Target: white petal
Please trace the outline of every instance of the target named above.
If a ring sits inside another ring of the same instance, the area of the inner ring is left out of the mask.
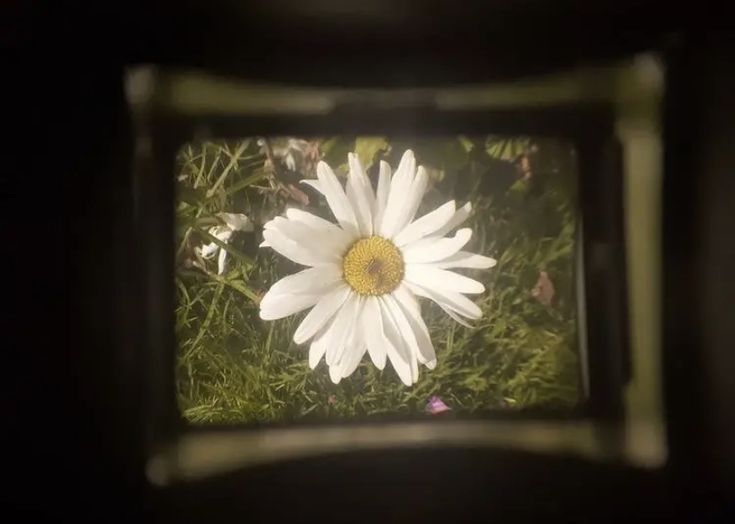
[[[400,179],[412,181],[416,170],[416,160],[413,151],[409,149],[405,151],[402,156],[392,182]]]
[[[385,340],[380,308],[377,297],[368,297],[363,312],[363,319],[368,352],[373,363],[380,370],[384,369],[387,355],[386,348],[389,341]]]
[[[416,163],[412,150],[407,150],[404,154],[401,160],[398,168],[393,176],[387,202],[381,222],[379,231],[380,235],[386,238],[392,238],[402,227],[402,221],[405,214],[405,201],[408,197],[414,180]]]
[[[393,293],[393,296],[401,308],[415,335],[419,350],[418,357],[419,361],[431,369],[435,368],[436,362],[436,354],[426,325],[422,318],[420,308],[417,300],[413,294],[405,285],[401,284]]]
[[[208,231],[210,235],[214,236],[220,240],[224,242],[228,241],[232,234],[232,229],[225,225],[219,225],[217,226],[211,227]]]
[[[312,337],[334,316],[337,311],[344,303],[352,292],[348,286],[344,285],[335,289],[322,297],[316,305],[306,316],[302,321],[293,336],[293,339],[296,344],[302,344]]]
[[[353,233],[357,232],[357,221],[355,214],[345,193],[342,186],[330,167],[321,160],[317,166],[317,174],[323,193],[332,212],[339,223],[344,230]]]
[[[386,237],[391,239],[401,231],[413,220],[423,198],[428,182],[428,176],[423,166],[419,166],[416,175],[402,200],[394,204],[388,203],[388,209],[392,205],[396,205],[398,210],[388,230],[386,230]]]
[[[452,255],[439,261],[432,263],[433,266],[444,269],[451,268],[462,268],[485,269],[494,267],[497,263],[495,259],[481,255],[464,251],[460,251]]]
[[[280,216],[273,219],[264,225],[264,230],[276,230],[311,252],[313,256],[325,262],[340,262],[343,254],[348,245],[347,236],[343,234],[335,234],[333,230],[326,228],[313,228],[298,220],[292,220]]]
[[[349,171],[347,185],[347,195],[357,218],[359,231],[362,236],[371,236],[373,231],[372,209],[374,198],[372,188],[369,180],[365,174],[357,156],[352,153],[348,153]]]
[[[359,365],[366,351],[366,347],[363,340],[362,345],[349,349],[349,358],[343,357],[343,361],[340,365],[342,378],[346,378],[353,374]]]
[[[439,237],[444,236],[454,229],[460,225],[470,216],[472,208],[471,204],[472,203],[468,202],[456,211],[454,215],[450,220],[450,221],[432,235]]]
[[[458,315],[453,311],[440,304],[441,309],[449,316],[454,320],[460,324],[470,329],[474,328],[474,326]]]
[[[412,368],[412,375],[414,383],[418,378],[418,372],[417,361],[420,360],[423,362],[435,359],[435,355],[431,355],[431,358],[425,359],[416,337],[415,331],[406,317],[407,316],[394,297],[390,295],[382,297],[403,340],[406,348],[410,353]]]
[[[206,245],[199,251],[201,256],[206,259],[212,258],[217,251],[220,247],[216,244],[212,242],[212,243]]]
[[[344,285],[341,279],[341,270],[335,266],[321,266],[308,269],[286,277],[276,282],[262,298],[260,304],[260,317],[265,320],[272,320],[285,317],[312,306],[333,290]]]
[[[367,237],[372,235],[372,219],[369,211],[364,206],[364,199],[361,205],[359,202],[361,198],[358,192],[360,190],[348,181],[346,188],[346,194],[351,206],[355,213],[357,220],[358,235],[361,237]],[[368,221],[368,216],[371,219]]]
[[[215,237],[219,240],[223,242],[227,242],[231,238],[233,231],[228,226],[224,225],[214,226],[208,230],[209,234]]]
[[[326,362],[330,367],[339,362],[350,334],[355,318],[359,303],[359,296],[355,294],[351,294],[335,316],[327,336],[326,344],[327,348],[326,355]]]
[[[411,379],[414,384],[419,381],[419,367],[418,354],[412,351],[410,355],[410,359]]]
[[[483,284],[475,280],[453,272],[433,267],[428,264],[407,264],[405,268],[405,279],[410,282],[426,288],[439,290],[440,289],[468,294],[478,294],[484,292],[485,288]]]
[[[404,192],[403,197],[399,200],[389,200],[383,225],[385,237],[391,239],[407,226],[413,219],[424,195],[429,179],[423,166],[420,166],[416,175]]]
[[[415,382],[412,360],[416,360],[416,356],[411,354],[408,350],[401,334],[393,319],[389,309],[382,297],[378,299],[380,307],[381,316],[383,327],[383,334],[387,342],[386,347],[387,356],[399,377],[404,384],[410,386]]]
[[[326,352],[326,335],[331,327],[331,323],[328,323],[315,337],[310,346],[309,353],[309,366],[312,370],[316,367]]]
[[[273,284],[266,295],[299,294],[314,294],[323,295],[326,289],[332,287],[334,283],[342,281],[342,272],[341,267],[335,264],[330,264],[307,269],[285,277]]]
[[[322,194],[324,194],[321,183],[320,184],[319,180],[313,179],[303,179],[299,182],[306,185],[308,185],[317,191]]]
[[[225,264],[227,255],[227,251],[225,249],[221,249],[218,258],[218,275],[222,275],[224,272],[225,268]]]
[[[405,206],[405,210],[401,221],[398,226],[397,233],[403,229],[414,219],[427,188],[429,179],[426,171],[423,166],[419,166],[416,176],[411,186]]]
[[[336,225],[326,220],[311,213],[295,208],[291,208],[286,211],[286,216],[290,219],[303,224],[317,231],[321,234],[326,234],[333,238],[337,246],[343,245],[345,249],[356,239]]]
[[[390,189],[391,179],[391,169],[389,164],[385,161],[381,161],[380,164],[379,176],[373,213],[374,231],[379,231],[380,226],[387,202]]]
[[[453,200],[446,203],[409,224],[397,235],[394,237],[393,242],[396,246],[400,247],[421,239],[433,233],[446,224],[455,214],[455,203]]]
[[[328,257],[322,256],[325,254],[314,248],[313,239],[303,239],[307,242],[299,242],[290,238],[277,229],[265,229],[263,232],[264,239],[270,247],[282,255],[299,264],[310,266],[316,266],[328,264],[334,264],[337,259],[336,253]]]
[[[366,351],[366,343],[362,334],[361,322],[357,322],[340,361],[336,366],[338,374],[340,378],[347,378],[356,370]]]
[[[417,298],[403,281],[393,292],[393,295],[404,308],[410,310],[413,314],[420,315],[421,313],[420,305]]]
[[[430,289],[408,282],[407,286],[417,295],[427,298],[435,302],[442,308],[471,319],[479,319],[482,315],[480,308],[473,302],[463,295],[452,291],[434,289]]]
[[[468,228],[464,228],[457,231],[454,237],[450,238],[439,238],[431,237],[417,241],[404,247],[402,251],[405,264],[418,263],[424,263],[436,261],[444,259],[456,253],[471,239],[472,231]]]
[[[266,230],[279,230],[278,226],[279,222],[286,220],[288,220],[286,218],[278,216],[270,220],[263,225],[263,229]]]
[[[334,384],[338,384],[341,380],[342,376],[341,375],[341,370],[339,365],[335,364],[336,365],[330,365],[328,369],[330,378],[331,380]]]
[[[208,229],[208,233],[224,243],[228,242],[232,235],[232,231],[226,226],[216,226]],[[205,259],[209,259],[213,257],[217,250],[221,249],[219,245],[213,242],[203,247],[200,251],[200,255]]]
[[[375,197],[371,183],[357,155],[353,153],[348,153],[348,160],[350,173],[354,178],[359,187],[361,187],[370,207],[374,204]]]
[[[250,232],[254,230],[253,222],[244,214],[240,213],[228,213],[222,212],[217,215],[223,220],[232,231],[245,231]]]
[[[319,295],[308,294],[294,295],[270,295],[266,294],[261,301],[260,306],[260,318],[264,320],[275,320],[295,314],[316,304],[320,297]]]
[[[303,210],[296,208],[288,208],[285,213],[287,218],[296,222],[300,222],[307,226],[317,230],[327,230],[331,232],[341,232],[342,230],[336,225],[323,218]]]
[[[276,230],[264,230],[263,233],[264,240],[261,246],[270,247],[280,254],[296,263],[307,266],[317,266],[325,263],[318,258],[305,247],[295,242]]]

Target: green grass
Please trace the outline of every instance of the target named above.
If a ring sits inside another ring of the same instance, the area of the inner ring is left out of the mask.
[[[300,268],[269,249],[258,249],[262,224],[289,206],[299,206],[331,219],[323,199],[301,186],[310,202],[293,189],[300,178],[313,177],[314,156],[299,163],[296,173],[289,171],[282,160],[284,140],[269,141],[270,152],[263,152],[255,139],[196,143],[183,147],[178,159],[176,330],[180,348],[176,365],[178,402],[184,419],[196,424],[274,422],[423,414],[427,400],[437,394],[456,413],[466,414],[484,410],[530,408],[562,410],[575,406],[579,400],[573,265],[575,225],[574,151],[564,143],[536,139],[456,138],[417,140],[374,138],[335,138],[319,140],[319,155],[344,174],[347,151],[355,150],[372,173],[378,156],[386,158],[394,167],[406,146],[414,149],[419,163],[427,166],[433,181],[418,215],[452,198],[473,203],[475,212],[468,224],[475,232],[468,250],[495,257],[499,264],[491,270],[466,272],[486,285],[487,291],[476,299],[484,314],[471,330],[457,324],[433,304],[423,300],[422,309],[437,352],[438,364],[433,372],[423,367],[417,385],[404,387],[389,365],[379,372],[366,356],[356,373],[334,386],[323,362],[313,372],[307,365],[307,347],[298,347],[290,340],[302,315],[274,322],[259,319],[257,300],[276,280]],[[226,273],[216,275],[216,262],[199,260],[194,249],[212,240],[207,233],[220,211],[245,213],[256,223],[255,233],[239,233],[225,247],[229,253]],[[551,305],[542,304],[531,295],[541,270],[547,272],[556,289]]]

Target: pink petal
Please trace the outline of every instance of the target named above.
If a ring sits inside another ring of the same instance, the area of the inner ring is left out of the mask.
[[[438,396],[432,396],[429,400],[426,406],[426,411],[431,414],[435,415],[451,410]]]

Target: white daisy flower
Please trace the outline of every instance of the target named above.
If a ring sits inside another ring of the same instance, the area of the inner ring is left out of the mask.
[[[246,215],[237,213],[228,213],[222,212],[217,215],[225,224],[216,226],[209,229],[209,234],[215,237],[222,242],[228,243],[235,231],[253,231],[253,224]],[[227,254],[226,250],[213,242],[200,248],[196,248],[197,253],[204,259],[212,259],[216,253],[219,252],[218,261],[218,275],[224,273]]]
[[[310,268],[284,278],[273,285],[260,302],[260,317],[265,320],[280,319],[313,307],[297,328],[293,338],[298,345],[310,342],[309,364],[312,369],[325,357],[333,383],[351,375],[367,351],[376,368],[383,369],[388,359],[404,384],[411,385],[419,379],[418,363],[432,370],[437,362],[434,348],[421,314],[417,296],[433,300],[452,318],[466,326],[465,319],[480,319],[481,309],[464,295],[483,293],[482,283],[448,270],[452,268],[489,268],[497,264],[494,259],[461,250],[473,234],[469,228],[460,229],[452,236],[446,236],[469,216],[471,208],[469,203],[459,209],[450,201],[418,219],[414,218],[428,183],[428,177],[423,167],[417,167],[411,150],[405,152],[394,175],[386,162],[381,162],[377,190],[373,189],[356,155],[348,154],[349,172],[345,191],[330,167],[322,161],[317,166],[317,180],[303,180],[323,193],[338,225],[301,210],[288,209],[285,217],[277,217],[264,225],[264,246],[268,246],[293,261]]]

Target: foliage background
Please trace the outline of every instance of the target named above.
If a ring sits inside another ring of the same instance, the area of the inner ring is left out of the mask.
[[[437,394],[451,409],[452,414],[470,414],[486,410],[529,408],[566,410],[579,402],[574,282],[574,245],[576,210],[575,151],[563,141],[522,137],[468,137],[416,138],[397,137],[251,138],[233,141],[206,141],[184,145],[177,158],[178,199],[177,206],[176,334],[180,345],[176,366],[178,404],[185,419],[193,423],[241,423],[358,418],[381,416],[424,416],[428,399]],[[471,330],[457,324],[426,300],[422,307],[439,358],[434,371],[422,367],[418,384],[405,388],[388,364],[382,373],[366,359],[351,377],[334,386],[323,362],[312,372],[307,365],[307,347],[296,346],[290,339],[302,316],[266,323],[259,318],[257,300],[276,280],[300,268],[269,249],[258,249],[263,223],[293,205],[333,220],[322,198],[298,180],[315,177],[315,164],[321,157],[340,174],[346,173],[347,152],[356,151],[374,181],[380,158],[395,166],[406,147],[414,150],[418,161],[428,169],[432,182],[417,217],[450,199],[473,203],[474,213],[467,225],[475,232],[468,250],[495,257],[499,264],[491,270],[466,272],[486,285],[487,291],[476,299],[484,314]],[[202,260],[195,249],[213,240],[207,229],[219,223],[216,214],[222,211],[244,213],[255,222],[255,232],[237,232],[229,243],[219,245],[228,251],[227,270],[218,276],[216,260]]]

